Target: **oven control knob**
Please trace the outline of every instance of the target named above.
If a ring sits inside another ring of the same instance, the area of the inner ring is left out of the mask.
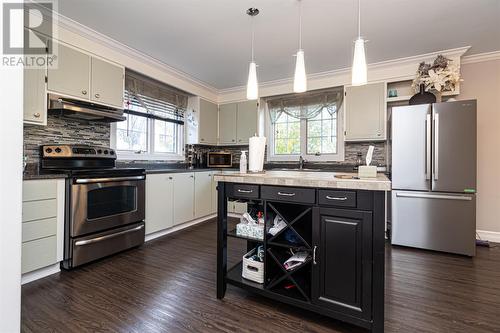
[[[49,154],[52,153],[52,148],[47,148],[46,147],[45,152]]]
[[[108,150],[104,150],[104,154],[107,155],[108,154]]]
[[[102,154],[102,150],[100,149],[98,149],[97,152],[98,154]]]
[[[61,151],[61,148],[57,147],[56,149],[55,147],[55,152],[57,153],[61,153],[62,149]]]

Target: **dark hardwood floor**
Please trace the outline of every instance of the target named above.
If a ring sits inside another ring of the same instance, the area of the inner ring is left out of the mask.
[[[223,301],[215,298],[215,283],[216,223],[212,221],[148,243],[143,246],[70,272],[62,272],[26,285],[22,286],[22,332],[285,332],[367,332],[361,329],[318,315],[301,310],[248,293],[230,285]],[[459,256],[387,246],[386,257],[386,299],[385,332],[500,332],[500,248],[478,248],[477,258],[471,259]],[[232,264],[241,259],[245,246],[243,241],[230,238],[228,259]]]

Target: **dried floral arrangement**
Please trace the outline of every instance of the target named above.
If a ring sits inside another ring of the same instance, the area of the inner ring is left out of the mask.
[[[429,63],[421,62],[418,69],[414,80],[412,86],[417,93],[421,84],[424,84],[426,91],[435,90],[438,92],[451,91],[455,90],[456,85],[461,81],[460,75],[459,66],[454,63],[453,60],[447,58],[439,54],[432,64]]]

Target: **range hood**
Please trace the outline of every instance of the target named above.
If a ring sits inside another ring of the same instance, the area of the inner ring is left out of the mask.
[[[114,122],[122,121],[126,119],[123,115],[123,110],[92,103],[62,97],[55,95],[49,94],[48,111],[53,112],[59,112],[67,117],[84,120],[91,121]]]

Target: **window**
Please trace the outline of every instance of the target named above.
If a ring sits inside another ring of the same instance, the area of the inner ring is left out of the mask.
[[[125,112],[126,120],[115,124],[115,143],[119,159],[156,160],[184,160],[183,140],[184,132],[184,111],[187,106],[187,95],[170,87],[134,73],[127,72],[125,94]]]
[[[268,120],[268,127],[269,149],[267,159],[271,161],[296,161],[301,156],[310,161],[343,161],[344,155],[342,120],[342,106],[343,88],[336,88],[331,90],[314,92],[298,95],[292,95],[270,98],[266,101],[269,115]]]

